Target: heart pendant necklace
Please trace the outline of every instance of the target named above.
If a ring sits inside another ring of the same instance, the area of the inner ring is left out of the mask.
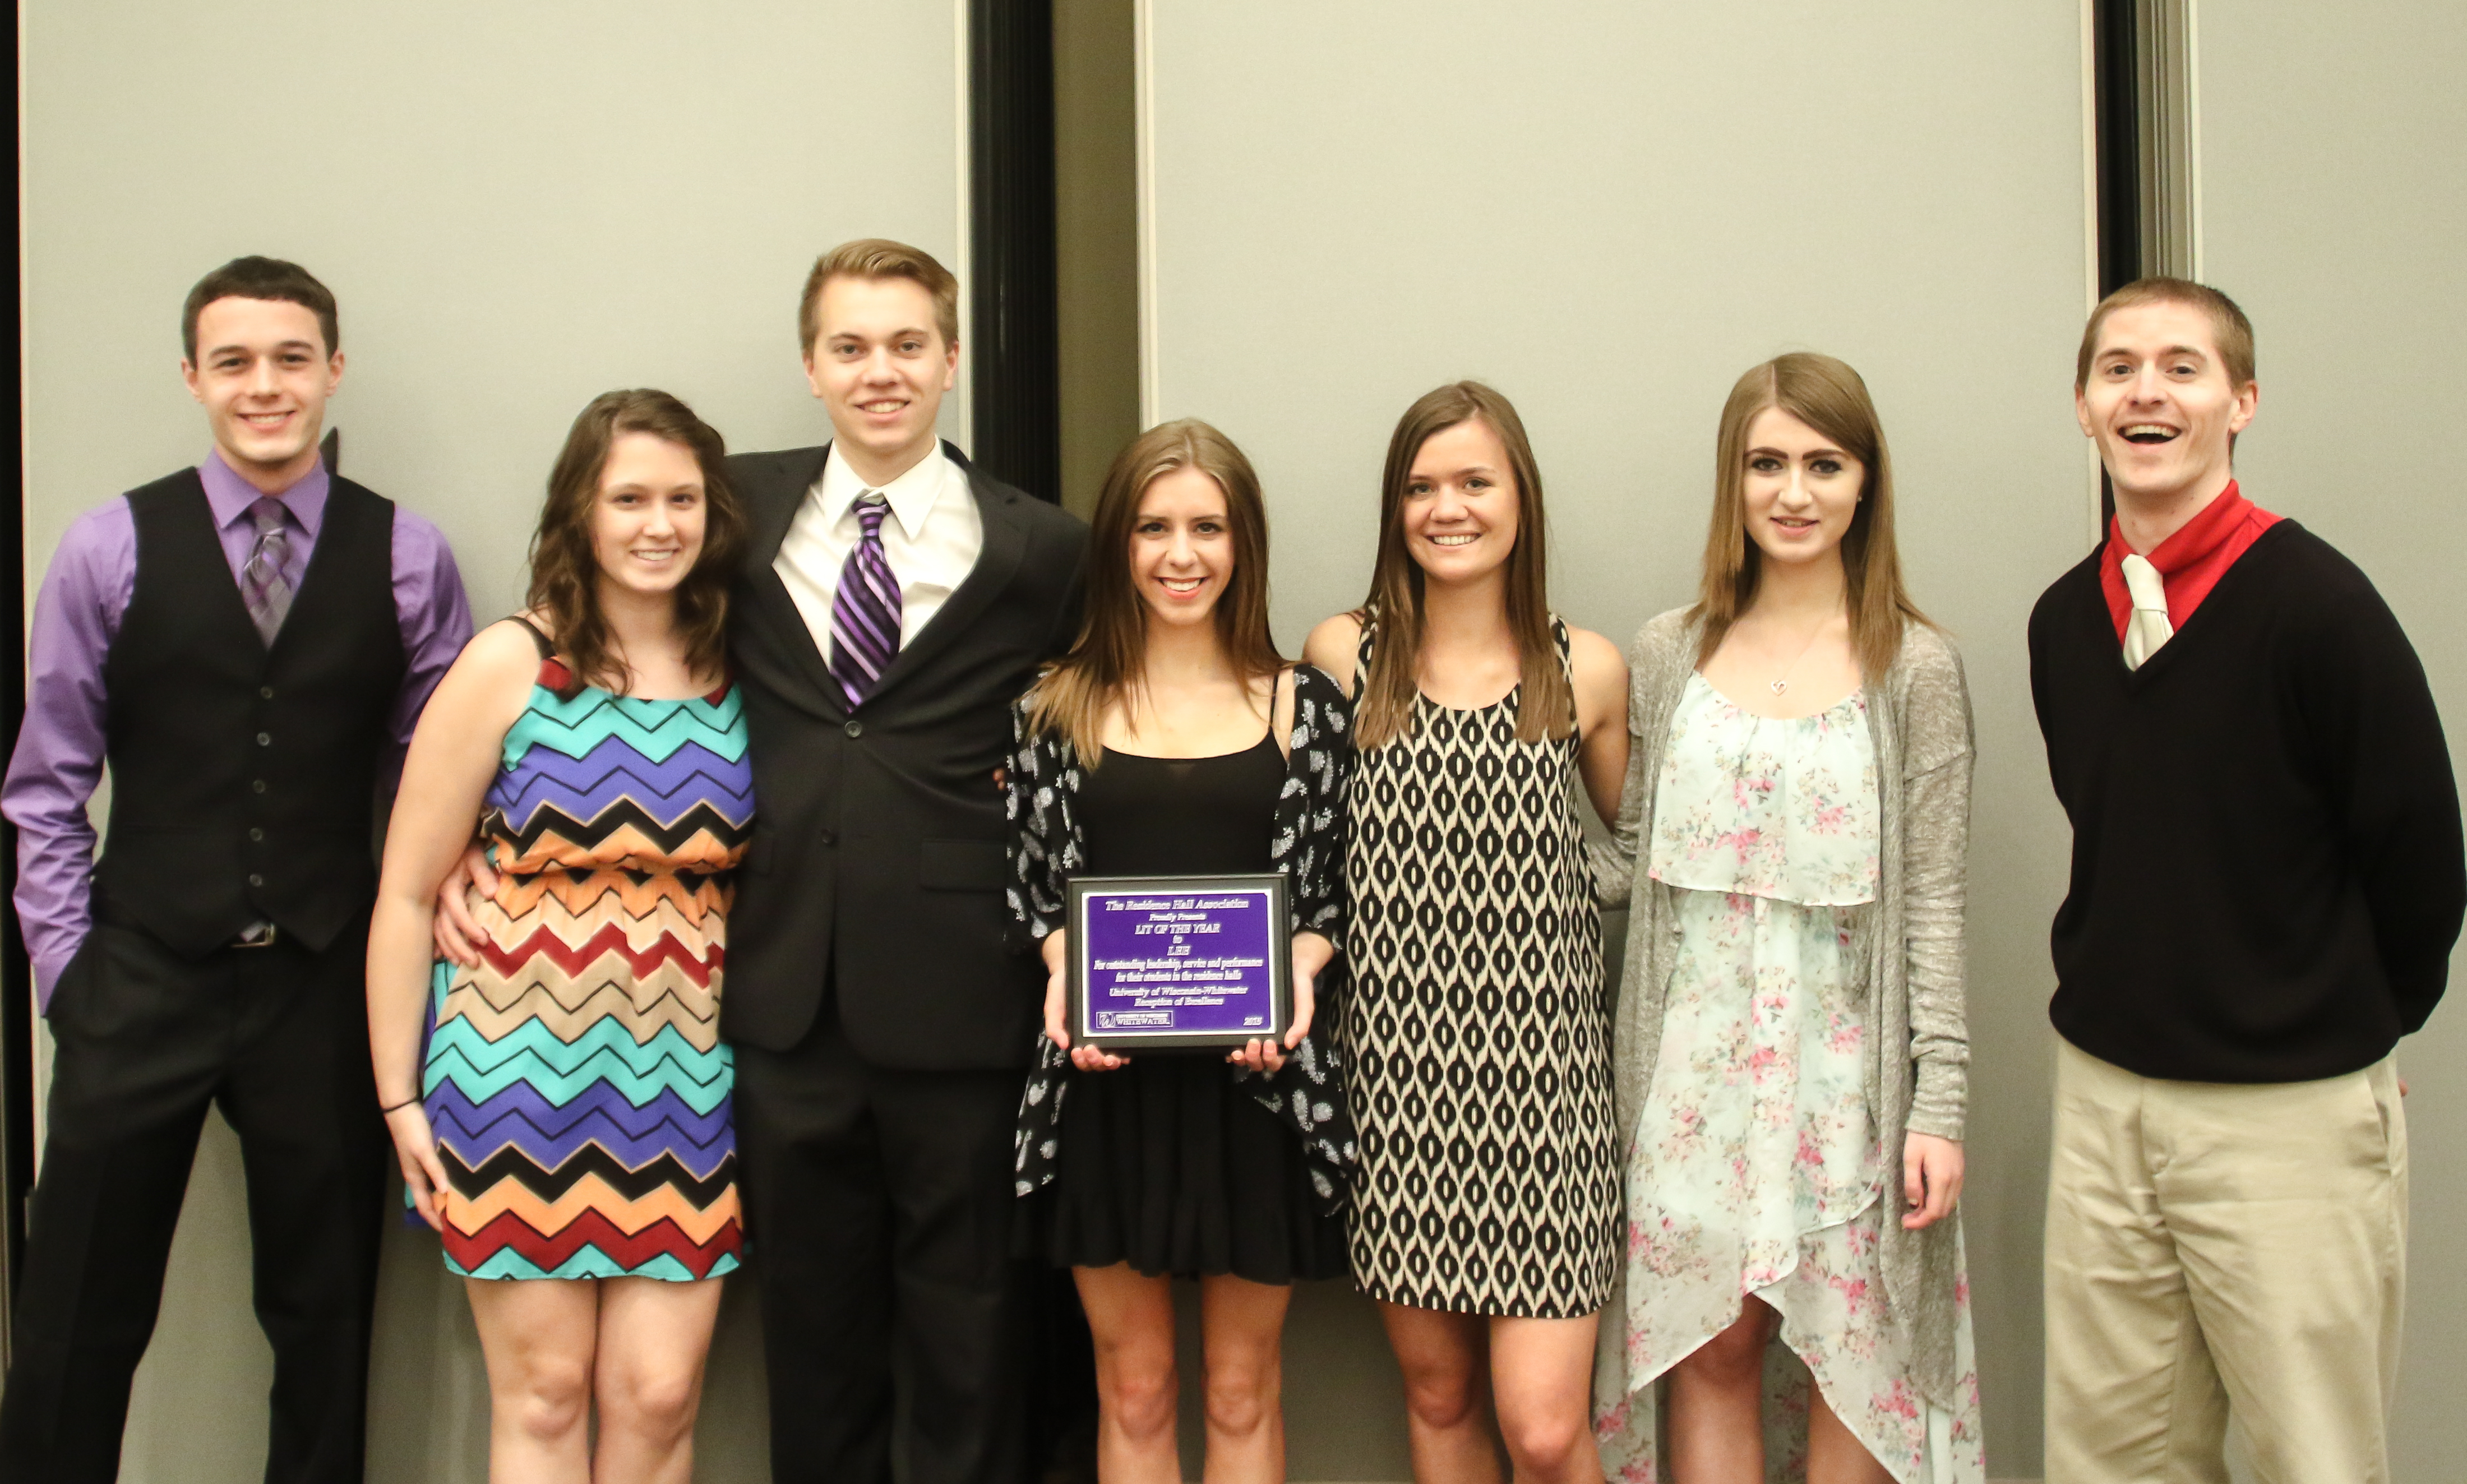
[[[1825,628],[1826,623],[1820,623],[1803,645],[1799,655],[1779,677],[1770,683],[1769,687],[1772,693],[1778,697],[1786,692],[1790,679]]]

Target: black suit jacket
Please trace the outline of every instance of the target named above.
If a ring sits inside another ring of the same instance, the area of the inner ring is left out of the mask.
[[[1078,626],[1087,528],[1074,516],[983,475],[944,444],[966,473],[982,519],[985,544],[973,569],[853,714],[826,665],[827,635],[814,635],[772,566],[794,515],[822,470],[828,446],[732,457],[728,468],[751,524],[747,561],[732,596],[731,648],[749,720],[758,819],[730,919],[721,1028],[727,1039],[782,1052],[804,1039],[833,984],[842,1026],[858,1054],[878,1067],[939,1070],[1025,1067],[1041,1015],[1043,966],[1005,950],[1005,812],[993,776],[1010,744],[1007,708],[1046,662],[1070,646]]]

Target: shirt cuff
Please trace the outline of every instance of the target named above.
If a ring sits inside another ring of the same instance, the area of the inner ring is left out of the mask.
[[[74,959],[82,943],[81,939],[57,950],[31,957],[38,1012],[46,1014],[58,982]]]

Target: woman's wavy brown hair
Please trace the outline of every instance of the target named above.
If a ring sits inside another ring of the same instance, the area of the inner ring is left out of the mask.
[[[1186,418],[1159,425],[1139,436],[1119,454],[1107,472],[1092,517],[1083,623],[1072,649],[1042,675],[1027,697],[1029,727],[1038,734],[1059,732],[1071,743],[1083,767],[1100,761],[1104,718],[1114,704],[1126,702],[1143,683],[1148,609],[1132,577],[1129,549],[1143,492],[1160,477],[1187,467],[1208,475],[1225,494],[1234,563],[1226,589],[1212,609],[1219,644],[1236,672],[1249,679],[1279,673],[1284,663],[1273,641],[1268,620],[1267,524],[1259,483],[1252,464],[1233,441],[1204,420]]]
[[[1865,467],[1859,502],[1841,545],[1850,635],[1867,684],[1879,683],[1898,654],[1907,622],[1930,622],[1908,596],[1897,557],[1891,464],[1881,423],[1862,377],[1844,361],[1822,354],[1792,351],[1750,370],[1734,384],[1718,424],[1716,486],[1698,602],[1692,611],[1704,623],[1698,664],[1709,662],[1729,629],[1754,601],[1760,573],[1761,551],[1748,535],[1744,508],[1744,479],[1750,429],[1756,416],[1769,409],[1783,410],[1824,437]]]
[[[1568,734],[1575,726],[1574,699],[1554,641],[1547,594],[1547,534],[1541,476],[1521,418],[1505,396],[1484,384],[1468,380],[1442,386],[1421,396],[1404,413],[1392,437],[1383,476],[1380,526],[1371,592],[1357,616],[1378,627],[1369,672],[1362,677],[1356,744],[1370,749],[1410,734],[1418,689],[1417,672],[1424,621],[1424,573],[1409,551],[1403,517],[1414,462],[1427,438],[1457,424],[1478,419],[1502,441],[1517,489],[1518,537],[1506,560],[1506,617],[1521,652],[1517,740],[1529,743]]]
[[[704,541],[693,566],[674,590],[675,620],[690,669],[698,675],[717,675],[724,667],[728,590],[739,561],[746,532],[742,510],[726,477],[724,440],[681,400],[664,391],[638,389],[605,393],[594,399],[576,419],[549,478],[547,498],[531,547],[529,606],[547,620],[559,653],[579,682],[600,685],[621,695],[630,691],[631,672],[615,649],[599,601],[600,566],[594,551],[594,523],[601,475],[616,439],[626,433],[646,433],[689,450],[696,460],[704,483]]]

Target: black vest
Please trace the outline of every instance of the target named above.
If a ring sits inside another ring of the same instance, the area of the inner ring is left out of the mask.
[[[104,852],[96,870],[98,908],[191,956],[201,956],[261,919],[315,949],[327,948],[373,900],[374,790],[405,663],[392,584],[392,503],[355,483],[334,477],[312,554],[273,647],[261,642],[223,553],[200,477],[191,468],[128,493],[137,536],[135,592],[104,664],[112,798]]]

